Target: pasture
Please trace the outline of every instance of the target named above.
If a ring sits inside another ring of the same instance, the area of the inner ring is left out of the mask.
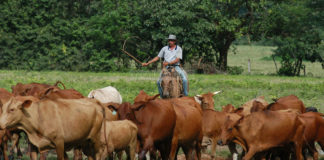
[[[319,63],[314,63],[306,62],[306,69],[307,77],[288,77],[274,76],[275,68],[272,59],[269,60],[273,47],[249,46],[237,46],[237,54],[230,53],[228,61],[230,66],[241,66],[245,69],[242,75],[229,75],[221,74],[213,75],[189,74],[190,87],[189,96],[220,90],[224,92],[214,96],[216,110],[220,110],[221,106],[228,104],[232,104],[237,107],[249,100],[258,96],[264,96],[268,102],[272,102],[272,99],[293,94],[299,97],[304,103],[306,107],[313,106],[318,108],[320,112],[324,113],[324,72]],[[18,70],[14,71],[0,70],[0,87],[11,91],[10,87],[18,82],[25,83],[37,82],[40,83],[54,84],[58,80],[63,82],[67,88],[73,88],[79,91],[85,96],[93,89],[101,88],[107,86],[112,86],[116,87],[123,97],[123,101],[132,102],[141,89],[151,95],[158,93],[156,82],[160,72],[152,72],[137,70],[126,73],[113,72],[115,73],[74,72],[52,71],[44,71],[40,72],[34,71],[24,71]],[[247,59],[251,59],[251,76],[247,71]],[[226,153],[221,154],[226,156]]]

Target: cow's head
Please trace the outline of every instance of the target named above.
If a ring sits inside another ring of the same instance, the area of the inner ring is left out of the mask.
[[[0,118],[0,128],[2,129],[15,127],[18,123],[20,123],[23,117],[30,117],[29,113],[26,112],[27,108],[31,107],[32,103],[36,101],[37,101],[37,99],[33,97],[27,96],[19,96],[11,98],[7,103],[1,104],[2,110],[2,112]]]
[[[263,103],[256,100],[254,101],[253,102],[252,106],[250,110],[251,113],[255,112],[262,111],[266,110],[266,106],[263,105]]]
[[[28,90],[32,89],[25,86],[25,85],[21,83],[17,83],[15,86],[11,86],[12,91],[13,95],[17,96],[22,95],[20,96],[25,96],[26,92],[28,92]]]
[[[235,111],[235,107],[231,104],[227,104],[226,106],[222,106],[222,112],[231,113],[233,113]]]
[[[227,116],[226,120],[222,128],[220,139],[218,142],[219,145],[225,145],[229,142],[235,139],[235,134],[237,131],[238,124],[239,124],[243,117],[238,115],[239,114],[233,113],[228,113]]]
[[[160,94],[153,95],[155,96],[150,96],[147,94],[142,90],[141,90],[139,94],[135,97],[134,102],[134,104],[144,104],[152,100],[156,99],[159,95]]]
[[[112,111],[116,111],[118,115],[118,117],[120,120],[124,120],[127,119],[132,121],[136,123],[139,123],[135,116],[135,113],[136,109],[132,108],[132,106],[129,102],[125,102],[121,104],[113,103],[109,103],[108,108],[112,110]]]
[[[196,101],[197,102],[201,105],[202,109],[213,109],[214,111],[214,101],[213,96],[221,92],[222,91],[217,91],[213,93],[210,92],[205,94],[199,95],[197,95],[194,97]]]
[[[42,99],[49,95],[55,91],[55,88],[53,87],[50,87],[46,88],[37,93],[36,93],[35,97],[37,97],[41,99]]]

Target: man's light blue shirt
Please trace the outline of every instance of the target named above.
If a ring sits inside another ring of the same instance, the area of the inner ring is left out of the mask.
[[[173,61],[177,58],[183,59],[182,58],[182,48],[180,46],[176,45],[176,46],[172,51],[169,46],[166,46],[161,49],[158,55],[158,57],[163,58],[165,59],[163,60],[169,63]],[[181,63],[179,62],[178,62],[174,65],[178,65]]]

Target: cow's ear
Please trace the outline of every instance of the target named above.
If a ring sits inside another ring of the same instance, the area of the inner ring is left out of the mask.
[[[202,103],[202,101],[203,97],[201,95],[198,95],[194,96],[195,101],[200,104]]]
[[[136,111],[140,110],[141,108],[145,106],[145,103],[137,103],[133,104],[131,108]]]
[[[215,95],[221,92],[222,91],[217,91],[213,92],[213,95]]]
[[[44,93],[44,96],[51,94],[54,90],[54,88],[52,87],[50,87],[46,89]]]
[[[32,100],[26,100],[22,103],[21,107],[23,108],[27,108],[31,106],[32,102]]]
[[[39,96],[40,100],[41,99],[48,95],[52,93],[54,89],[53,87],[48,87],[50,88],[47,88],[42,91],[41,92]]]
[[[27,93],[29,92],[33,89],[31,88],[26,88],[25,91],[24,91],[22,96],[30,95]]]
[[[149,100],[147,101],[153,100],[160,96],[160,94],[155,94],[157,95],[151,96],[147,99]]]

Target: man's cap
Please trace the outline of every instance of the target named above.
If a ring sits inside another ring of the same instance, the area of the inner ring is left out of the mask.
[[[171,40],[176,40],[176,36],[174,35],[168,35],[170,36],[166,39]]]

